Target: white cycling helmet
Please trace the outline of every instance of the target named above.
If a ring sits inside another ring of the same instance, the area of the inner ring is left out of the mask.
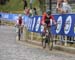
[[[22,14],[17,15],[20,17],[22,17]]]

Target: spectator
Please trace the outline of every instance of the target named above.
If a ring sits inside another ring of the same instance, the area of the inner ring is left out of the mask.
[[[72,13],[72,10],[70,5],[69,5],[67,0],[59,0],[61,1],[57,0],[59,1],[57,4],[57,8],[58,12],[63,13],[61,14],[66,13]]]
[[[63,7],[62,6],[62,0],[57,0],[57,4],[56,9],[57,13],[61,12],[59,10],[59,8]]]
[[[38,15],[35,7],[33,9],[33,15]]]
[[[34,10],[30,9],[29,14],[29,16],[33,16],[33,11]]]
[[[24,12],[25,12],[25,15],[30,16],[32,16],[32,9],[28,8],[26,8]]]
[[[72,11],[71,7],[68,3],[68,0],[58,0],[57,5],[57,11],[62,14],[68,13],[72,13]],[[67,36],[67,40],[71,40],[71,37],[69,36]],[[64,36],[61,36],[62,40]]]
[[[32,6],[33,0],[30,0],[30,9],[32,9]]]
[[[27,14],[27,17],[30,13],[30,9],[28,8],[26,8],[24,12],[26,16]]]
[[[28,5],[26,0],[23,0],[24,4],[24,10],[27,6]]]

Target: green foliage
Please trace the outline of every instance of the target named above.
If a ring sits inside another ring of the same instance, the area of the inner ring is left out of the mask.
[[[5,5],[0,5],[0,11],[11,11],[18,10],[22,10],[23,8],[23,4],[22,0],[11,0]]]
[[[10,12],[17,11],[23,11],[23,0],[11,0],[4,5],[0,5],[0,11]],[[33,7],[38,7],[38,0],[36,0],[35,2],[34,0]],[[29,7],[29,1],[31,0],[27,0],[28,4]],[[37,4],[36,5],[36,3],[37,3]]]

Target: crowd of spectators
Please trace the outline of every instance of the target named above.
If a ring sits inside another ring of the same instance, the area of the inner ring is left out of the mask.
[[[28,5],[27,0],[23,0],[24,4],[24,14],[30,16],[39,15],[37,13],[37,9],[36,8],[32,6],[33,2],[33,0],[30,0],[29,6],[30,4],[29,8]]]
[[[64,14],[68,14],[72,13],[72,9],[69,3],[68,4],[68,0],[57,0],[57,8],[56,6],[57,13]],[[73,38],[69,36],[67,36],[67,40],[72,40]],[[61,40],[64,40],[65,36],[61,36]]]

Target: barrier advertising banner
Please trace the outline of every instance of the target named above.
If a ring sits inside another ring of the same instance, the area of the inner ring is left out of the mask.
[[[52,25],[54,24],[52,23],[51,31],[52,33],[53,34],[65,35],[70,36],[75,36],[75,14],[59,14],[57,15],[53,15],[55,20],[57,23],[57,27]],[[22,17],[25,24],[24,24],[29,31],[32,32],[41,33],[43,31],[44,27],[40,24],[42,16],[35,16],[31,17],[24,15],[22,16],[24,17]],[[18,14],[4,13],[0,13],[1,17],[0,19],[2,19],[12,21],[16,21],[18,17]]]

